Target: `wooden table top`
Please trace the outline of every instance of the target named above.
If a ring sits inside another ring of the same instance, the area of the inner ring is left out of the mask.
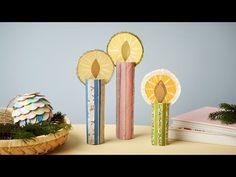
[[[190,142],[184,141],[170,140],[168,146],[155,146],[151,145],[151,128],[148,126],[141,126],[137,125],[134,129],[134,138],[130,140],[120,140],[116,138],[116,129],[115,125],[105,125],[105,143],[98,145],[90,145],[86,144],[85,128],[85,124],[73,124],[72,129],[69,135],[68,139],[65,144],[49,154],[56,155],[95,155],[123,154],[129,154],[133,155],[151,154],[197,154],[236,154],[236,146],[231,146],[221,145],[202,143]]]

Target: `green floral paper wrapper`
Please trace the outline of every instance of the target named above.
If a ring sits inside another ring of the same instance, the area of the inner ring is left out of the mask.
[[[164,146],[168,144],[168,135],[169,117],[169,104],[167,103],[153,103],[152,106],[152,136],[151,141],[152,139],[152,145],[157,145]]]

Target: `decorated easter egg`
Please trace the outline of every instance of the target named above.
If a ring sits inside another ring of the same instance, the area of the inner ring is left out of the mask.
[[[30,123],[33,124],[44,121],[50,121],[50,120],[53,116],[53,109],[49,102],[45,97],[45,96],[37,92],[33,92],[35,93],[27,93],[19,96],[15,99],[13,107],[12,116],[15,124],[16,123],[20,123],[21,126],[23,126]]]

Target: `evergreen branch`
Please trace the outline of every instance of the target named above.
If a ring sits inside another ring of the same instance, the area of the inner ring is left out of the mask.
[[[236,113],[229,111],[217,111],[219,112],[210,113],[209,118],[212,120],[220,120],[222,123],[227,124],[231,124],[236,123]]]
[[[59,112],[55,113],[51,119],[51,122],[54,123],[60,123],[58,122],[63,123],[64,121],[64,117],[67,115],[65,114],[60,113],[62,112]]]
[[[224,111],[215,111],[217,112],[213,112],[209,114],[209,118],[212,120],[216,120],[221,119],[221,117]]]
[[[220,120],[222,123],[227,124],[231,124],[236,123],[236,105],[224,103],[221,103],[219,106],[222,110],[214,112],[209,114],[209,118],[212,120]]]
[[[221,103],[220,105],[219,103],[219,107],[222,109],[224,109],[230,111],[235,111],[236,113],[236,105],[225,103]]]
[[[47,135],[51,133],[55,134],[58,130],[63,129],[71,129],[71,125],[66,123],[65,122],[64,117],[65,115],[59,112],[59,113],[54,114],[54,115],[51,121],[44,121],[39,123],[33,124],[28,124],[22,127],[17,124],[13,124],[7,123],[9,124],[0,124],[0,140],[18,139],[22,139],[25,141],[29,140],[41,135]]]

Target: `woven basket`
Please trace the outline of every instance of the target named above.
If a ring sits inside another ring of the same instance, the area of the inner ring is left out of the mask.
[[[12,109],[8,108],[9,109],[4,108],[0,108],[0,124],[9,123],[13,124],[11,123],[13,123],[13,119],[11,115]]]
[[[44,135],[38,136],[32,140],[24,141],[22,139],[4,140],[0,140],[0,155],[36,155],[45,154],[52,151],[65,143],[67,139],[69,134],[69,130],[67,129],[62,129],[60,130],[54,134]],[[10,123],[13,121],[8,118],[11,117],[11,109],[7,109],[5,112],[6,109],[1,109],[0,107],[0,123],[6,122],[6,120]],[[69,118],[65,117],[66,123],[70,124]],[[3,112],[5,115],[5,121],[1,120],[3,117]]]

